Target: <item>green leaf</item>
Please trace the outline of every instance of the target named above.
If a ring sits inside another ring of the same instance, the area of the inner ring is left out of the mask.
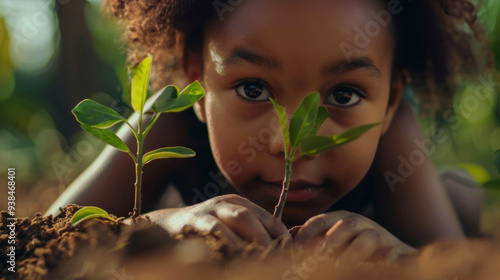
[[[191,107],[200,99],[204,96],[205,92],[201,85],[197,80],[186,87],[180,94],[179,98],[174,102],[163,108],[162,107],[161,113],[172,112],[179,112],[187,109]]]
[[[155,113],[161,113],[167,110],[168,110],[169,106],[173,104],[178,100],[179,96],[179,89],[175,86],[167,86],[160,95],[153,105],[152,108]]]
[[[167,158],[184,158],[193,157],[197,154],[194,151],[188,148],[182,147],[168,147],[166,148],[162,148],[146,153],[143,157],[143,164],[146,164],[151,161],[156,159]]]
[[[315,122],[312,130],[310,134],[312,135],[316,135],[320,128],[323,123],[330,115],[326,107],[324,106],[319,106],[318,109]]]
[[[284,141],[284,147],[285,155],[288,155],[288,151],[290,144],[290,136],[289,131],[287,125],[287,117],[285,109],[280,105],[275,102],[274,99],[270,98],[271,101],[278,115],[282,130],[282,134]]]
[[[142,60],[135,70],[135,73],[132,80],[131,93],[131,104],[133,109],[137,112],[142,114],[144,107],[145,102],[147,98],[147,91],[148,87],[152,61],[152,57],[149,55],[144,59]]]
[[[500,172],[500,149],[499,149],[495,151],[493,156],[494,158],[494,163],[496,167],[498,172]]]
[[[127,106],[132,107],[131,102],[131,83],[126,83],[124,87],[123,93],[122,94],[122,98],[125,103]]]
[[[89,126],[85,125],[81,125],[84,130],[85,130],[99,139],[108,144],[122,151],[126,152],[130,152],[129,147],[117,136],[111,131],[108,129],[99,129]]]
[[[116,124],[125,120],[125,118],[112,109],[99,103],[89,99],[85,99],[75,106],[72,112],[79,123],[97,128],[102,129],[108,128]]]
[[[301,151],[299,156],[308,155],[313,155],[322,153],[327,151],[333,148],[347,143],[356,139],[373,127],[378,125],[381,123],[375,123],[356,127],[339,134],[331,136],[309,136],[304,139],[301,144]]]
[[[314,92],[305,97],[301,103],[292,117],[290,123],[290,137],[292,148],[293,149],[297,148],[300,144],[303,139],[310,134],[313,129],[316,117],[318,111],[318,107],[320,99],[320,96],[318,92]]]
[[[86,220],[99,217],[105,218],[110,220],[115,221],[114,219],[110,217],[108,213],[104,210],[100,208],[91,206],[89,207],[85,207],[79,210],[74,214],[71,222],[72,226],[74,226]]]

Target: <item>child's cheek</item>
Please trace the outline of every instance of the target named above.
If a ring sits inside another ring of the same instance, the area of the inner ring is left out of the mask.
[[[264,107],[254,106],[256,110],[250,110],[247,105],[231,93],[222,94],[218,93],[213,94],[209,93],[206,100],[207,119],[207,123],[212,151],[215,159],[220,169],[233,185],[238,185],[245,182],[252,177],[252,165],[253,159],[249,161],[251,154],[241,152],[238,147],[251,147],[256,154],[259,151],[250,145],[252,136],[258,135],[259,130],[265,125],[266,119],[263,115],[267,111]]]
[[[375,156],[379,140],[381,128],[380,126],[373,128],[357,139],[340,147],[328,151],[326,157],[329,162],[321,165],[325,167],[324,173],[333,176],[334,181],[337,181],[339,186],[344,194],[348,192],[358,184],[366,174],[372,163]]]

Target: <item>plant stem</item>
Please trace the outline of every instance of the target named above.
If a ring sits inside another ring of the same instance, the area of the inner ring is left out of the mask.
[[[277,219],[281,220],[289,188],[290,182],[290,178],[291,172],[292,162],[290,159],[286,159],[285,174],[285,178],[283,182],[282,192],[281,192],[278,203],[275,207],[275,211],[273,215],[273,216],[279,218]]]
[[[143,129],[143,111],[141,110],[139,117],[138,130],[136,134],[137,144],[136,170],[135,194],[134,209],[132,218],[136,218],[140,216],[141,212],[141,200],[142,176],[143,170],[142,172],[143,162],[143,144],[145,136]]]
[[[135,194],[134,209],[132,218],[139,217],[141,212],[141,198],[142,176],[142,171],[143,161],[142,159],[144,135],[143,134],[143,114],[142,109],[140,113],[139,120],[137,138],[137,146],[136,169],[136,175],[135,190]]]
[[[133,216],[133,218],[140,216],[141,212],[141,198],[142,176],[143,171],[142,173],[143,159],[142,161],[143,154],[142,156],[143,151],[142,151],[144,139],[141,133],[140,132],[137,141],[137,151],[136,172],[135,193],[134,209],[135,209]]]

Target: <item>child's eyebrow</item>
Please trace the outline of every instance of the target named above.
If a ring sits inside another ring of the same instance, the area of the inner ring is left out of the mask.
[[[379,68],[375,66],[371,59],[368,57],[357,57],[357,58],[346,60],[348,59],[343,59],[328,65],[324,67],[321,72],[323,77],[327,77],[331,75],[340,73],[349,72],[360,69],[368,71],[373,78],[379,79],[383,76]]]
[[[259,54],[250,50],[240,47],[236,47],[232,52],[230,56],[223,61],[223,66],[226,67],[237,64],[238,60],[242,60],[260,67],[263,67],[273,69],[279,69],[283,67],[278,61],[273,58],[269,56]]]
[[[382,74],[379,68],[375,66],[371,59],[368,57],[363,56],[347,60],[348,59],[343,59],[323,67],[321,74],[325,78],[331,75],[341,73],[354,71],[360,69],[369,71],[370,76],[374,78],[381,79]],[[233,65],[238,64],[238,60],[243,60],[251,64],[261,67],[273,69],[282,69],[281,63],[272,57],[256,53],[256,52],[240,47],[236,47],[232,52],[230,56],[224,60],[222,64],[224,68],[229,67]]]

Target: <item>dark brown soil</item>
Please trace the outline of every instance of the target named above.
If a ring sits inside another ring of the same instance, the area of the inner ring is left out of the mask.
[[[208,250],[202,261],[223,265],[227,261],[236,258],[246,258],[256,256],[264,258],[272,252],[281,248],[279,240],[269,247],[265,247],[254,244],[237,246],[231,245],[225,237],[219,232],[211,233],[203,232],[191,227],[185,227],[181,234],[171,236],[159,226],[144,218],[137,219],[129,226],[120,220],[116,222],[99,218],[83,222],[75,226],[71,226],[71,219],[74,213],[83,207],[71,204],[66,207],[55,217],[50,216],[42,217],[39,213],[31,220],[27,218],[19,218],[15,221],[16,233],[15,243],[16,251],[16,272],[18,279],[86,279],[90,276],[94,279],[111,275],[94,273],[97,269],[97,263],[103,266],[102,261],[108,263],[104,267],[112,274],[119,269],[119,264],[153,255],[172,251],[175,246],[185,240],[199,240]],[[15,279],[15,275],[7,270],[6,259],[9,246],[0,247],[0,279]],[[0,222],[0,244],[7,244],[9,230],[7,229],[9,215],[7,211],[2,211]],[[98,251],[107,255],[104,260],[94,261],[90,264],[80,257],[90,255],[93,259]]]
[[[71,226],[71,220],[73,213],[80,209],[80,206],[73,205],[69,205],[61,210],[60,214],[55,217],[50,216],[46,217],[42,217],[39,213],[31,220],[27,218],[18,218],[15,223],[16,233],[15,243],[16,253],[16,271],[18,279],[44,279],[52,272],[57,271],[58,267],[62,260],[66,260],[78,254],[80,250],[85,249],[86,250],[98,247],[114,246],[114,243],[123,226],[121,222],[114,222],[107,220],[92,221],[81,225]],[[14,276],[8,269],[5,258],[8,252],[8,246],[2,246],[0,249],[0,257],[2,260],[0,266],[0,275],[5,276],[4,280]],[[6,211],[1,211],[0,229],[2,233],[0,240],[1,244],[7,244],[8,235],[7,220],[10,216]]]

